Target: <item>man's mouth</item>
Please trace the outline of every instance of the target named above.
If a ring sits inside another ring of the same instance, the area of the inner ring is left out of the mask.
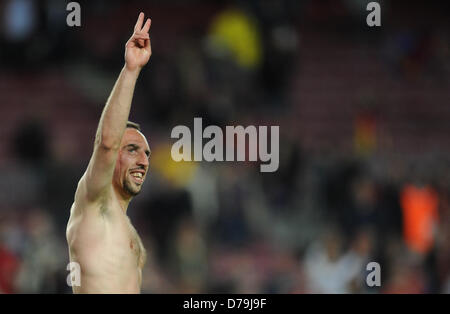
[[[144,175],[146,174],[142,171],[132,171],[134,172],[130,172],[130,174],[134,182],[140,185],[141,184],[142,184],[144,180]]]

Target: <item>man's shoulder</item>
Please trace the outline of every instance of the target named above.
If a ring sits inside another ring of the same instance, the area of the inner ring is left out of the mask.
[[[102,214],[101,208],[102,204],[95,204],[87,202],[81,202],[74,201],[71,207],[70,212],[70,216],[67,225],[66,230],[66,234],[68,241],[75,236],[78,237],[79,233],[86,234],[91,234],[95,229],[95,232],[101,231],[101,226],[104,226],[108,220],[106,216]]]
[[[95,199],[89,197],[89,192],[88,187],[86,183],[86,171],[78,182],[76,191],[75,192],[74,203],[73,207],[78,208],[101,208],[107,205],[106,204],[111,202],[112,185],[102,191],[102,193],[98,194]]]
[[[72,206],[70,212],[71,217],[81,216],[85,218],[91,217],[94,218],[100,218],[106,220],[110,220],[115,216],[114,213],[118,211],[120,207],[114,194],[112,183],[110,188],[105,190],[99,197],[94,200],[89,199],[85,188],[82,183],[79,183]]]

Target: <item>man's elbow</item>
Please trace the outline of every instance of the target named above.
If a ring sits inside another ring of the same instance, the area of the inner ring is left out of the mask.
[[[106,134],[102,134],[98,136],[97,136],[95,141],[95,145],[96,147],[106,151],[118,151],[120,147],[121,139],[119,136],[108,135]]]

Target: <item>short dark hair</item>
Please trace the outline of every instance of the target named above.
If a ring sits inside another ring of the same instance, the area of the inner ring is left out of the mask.
[[[141,128],[139,124],[129,121],[127,121],[126,128],[133,128],[139,131],[141,131]]]

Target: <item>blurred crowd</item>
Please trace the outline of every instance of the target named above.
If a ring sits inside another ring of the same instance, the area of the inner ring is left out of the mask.
[[[151,35],[153,54],[137,85],[130,120],[140,123],[152,149],[150,172],[141,194],[132,201],[128,213],[146,248],[148,257],[143,274],[143,293],[450,293],[450,92],[448,88],[450,69],[449,30],[444,3],[408,4],[409,11],[404,10],[405,1],[387,4],[382,0],[384,29],[370,31],[364,26],[366,14],[364,1],[253,0],[225,1],[82,1],[82,27],[68,28],[64,0],[7,0],[0,2],[0,117],[1,121],[0,178],[0,293],[71,293],[66,281],[69,261],[65,230],[77,183],[89,161],[98,118],[123,63],[123,48],[140,9],[152,17]],[[280,167],[276,173],[260,173],[258,163],[237,162],[217,163],[174,162],[170,156],[172,127],[180,124],[192,126],[194,117],[202,117],[205,125],[280,125]],[[378,262],[381,268],[381,287],[369,287],[366,282],[369,262]]]

